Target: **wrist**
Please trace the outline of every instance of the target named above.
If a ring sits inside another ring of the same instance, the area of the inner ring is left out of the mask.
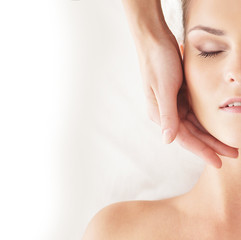
[[[170,41],[173,41],[174,36],[168,27],[160,27],[162,28],[157,27],[156,28],[152,28],[152,31],[150,28],[146,30],[144,29],[138,33],[134,36],[135,45],[137,50],[137,52],[142,54],[146,52],[149,52],[156,51],[157,48],[166,48],[166,47]]]
[[[168,27],[164,18],[162,10],[161,1],[159,0],[122,0],[126,13],[130,27],[130,29],[137,44],[141,43],[145,44],[145,42],[159,42],[162,38],[166,39],[167,35],[171,32]]]
[[[146,24],[138,23],[138,27],[135,28],[134,36],[134,40],[135,40],[137,44],[154,43],[160,43],[168,38],[170,38],[170,35],[172,35],[172,33],[168,27],[166,23],[167,22],[162,22],[162,20],[158,20],[160,21],[155,21],[155,25],[150,22],[150,24],[144,23]]]

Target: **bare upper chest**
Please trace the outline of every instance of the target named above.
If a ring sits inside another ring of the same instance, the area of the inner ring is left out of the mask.
[[[236,240],[241,240],[240,234],[234,234],[234,232],[229,231],[223,226],[218,226],[213,223],[210,219],[191,216],[180,210],[173,205],[169,205],[164,202],[156,206],[155,204],[148,206],[143,214],[139,216],[138,223],[133,228],[133,234],[129,235],[131,240],[183,240],[221,240],[225,240],[229,239]]]

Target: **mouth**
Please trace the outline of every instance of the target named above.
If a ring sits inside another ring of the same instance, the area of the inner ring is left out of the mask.
[[[223,103],[220,107],[220,109],[228,112],[237,113],[241,113],[241,97],[233,97],[235,98],[230,98]]]
[[[241,106],[237,106],[239,107],[228,107],[220,108],[221,110],[232,113],[241,113]]]

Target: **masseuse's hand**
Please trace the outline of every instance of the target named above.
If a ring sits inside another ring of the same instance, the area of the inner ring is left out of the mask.
[[[217,168],[220,168],[222,164],[220,159],[217,154],[230,157],[238,157],[238,152],[236,148],[229,147],[213,137],[203,128],[189,107],[186,97],[186,88],[183,81],[183,69],[181,56],[177,41],[170,31],[167,32],[159,42],[150,42],[141,46],[143,47],[138,49],[139,60],[142,74],[145,93],[147,101],[147,110],[151,119],[162,127],[164,143],[170,143],[176,138],[181,146],[197,155]]]
[[[145,93],[147,101],[147,110],[151,119],[161,126],[162,130],[166,130],[163,134],[164,142],[171,143],[175,138],[182,146],[218,168],[221,167],[221,161],[217,154],[232,157],[237,157],[238,150],[225,145],[210,135],[202,129],[194,115],[188,112],[188,106],[185,101],[181,101],[177,109],[177,96],[181,97],[182,93],[178,94],[183,82],[183,74],[182,59],[176,39],[166,24],[162,10],[161,1],[155,0],[122,0],[129,24],[135,41],[139,59]]]

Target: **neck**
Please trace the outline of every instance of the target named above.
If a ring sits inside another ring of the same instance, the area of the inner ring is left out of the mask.
[[[219,156],[222,161],[222,169],[217,169],[209,165],[206,166],[198,182],[190,192],[186,194],[187,203],[186,207],[188,207],[193,214],[203,214],[203,217],[209,217],[215,221],[220,222],[234,226],[240,226],[241,218],[241,156],[235,159]]]

